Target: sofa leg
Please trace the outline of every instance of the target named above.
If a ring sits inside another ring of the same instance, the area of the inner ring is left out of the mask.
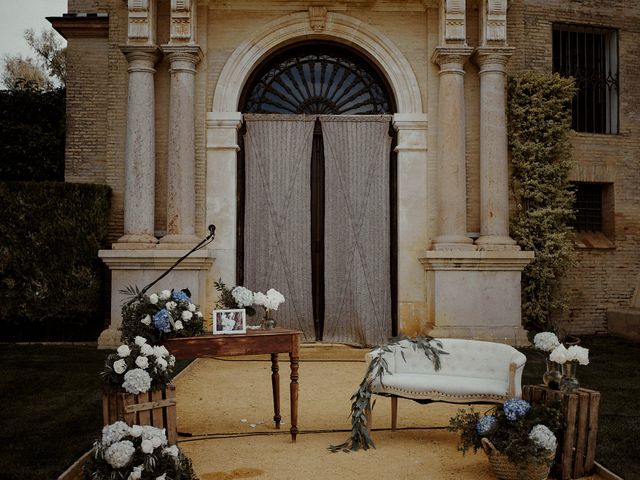
[[[398,397],[392,395],[391,400],[391,409],[392,431],[395,431],[397,426],[397,411]]]

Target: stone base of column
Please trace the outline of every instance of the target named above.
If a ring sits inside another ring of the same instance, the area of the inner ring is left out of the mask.
[[[109,268],[111,273],[111,321],[109,326],[100,336],[98,340],[98,348],[114,348],[120,344],[120,328],[122,323],[121,308],[125,296],[119,292],[130,286],[136,286],[141,289],[156,279],[189,250],[162,250],[158,248],[144,250],[137,249],[127,250],[100,250],[98,255]],[[195,303],[199,305],[205,319],[209,319],[213,304],[207,293],[207,276],[215,260],[207,249],[195,252],[178,266],[168,275],[150,289],[149,294],[165,289],[179,289],[188,288]]]
[[[437,251],[426,251],[424,258],[420,259],[427,274],[427,288],[428,322],[433,327],[428,334],[433,336],[482,339],[518,345],[526,344],[526,333],[521,324],[521,271],[533,258],[533,252],[508,251]]]
[[[476,247],[473,243],[472,239],[463,235],[442,235],[435,238],[433,242],[433,250],[444,250],[448,251],[455,250],[460,250],[465,251],[476,250]]]
[[[200,239],[194,235],[176,234],[168,234],[160,239],[161,248],[170,249],[185,249],[189,250],[199,243]]]
[[[508,236],[487,235],[483,235],[478,238],[475,243],[479,251],[480,250],[489,251],[512,250],[518,251],[521,249],[512,238]]]
[[[117,250],[127,250],[150,249],[156,248],[158,243],[158,239],[151,235],[147,234],[125,234],[117,240],[117,242],[112,245],[112,249]]]

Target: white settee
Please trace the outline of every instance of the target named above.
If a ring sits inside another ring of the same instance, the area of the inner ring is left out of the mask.
[[[421,349],[414,350],[412,344],[406,340],[401,341],[399,346],[391,346],[392,351],[382,354],[390,372],[379,377],[373,370],[372,393],[392,397],[392,429],[396,427],[398,397],[411,399],[427,403],[431,401],[440,401],[458,403],[502,403],[508,399],[521,396],[521,378],[526,359],[525,355],[509,345],[491,342],[459,339],[439,339],[442,343],[442,348],[447,354],[441,354],[441,369],[436,371],[432,362]],[[379,354],[377,349],[367,354],[367,372],[370,362]]]

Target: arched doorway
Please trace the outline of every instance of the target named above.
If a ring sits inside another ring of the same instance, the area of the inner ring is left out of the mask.
[[[354,50],[334,42],[316,41],[300,43],[283,49],[268,57],[256,68],[244,87],[238,107],[245,117],[245,126],[239,134],[238,190],[237,281],[251,288],[289,290],[287,312],[277,314],[283,326],[302,329],[307,340],[323,340],[362,344],[377,343],[397,331],[396,165],[392,143],[396,142],[389,115],[395,112],[395,102],[385,78],[374,65]],[[286,217],[293,209],[298,223],[293,233]],[[269,218],[263,220],[270,225],[256,225],[261,207]],[[287,249],[297,250],[294,258],[276,259]],[[278,149],[288,142],[294,151],[284,154]],[[297,206],[308,211],[308,218],[299,212]],[[335,285],[344,281],[344,293]],[[284,156],[290,164],[282,165]]]

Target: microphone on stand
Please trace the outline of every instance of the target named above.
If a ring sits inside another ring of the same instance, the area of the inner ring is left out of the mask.
[[[207,228],[209,233],[205,238],[196,245],[188,252],[179,259],[168,269],[164,272],[157,278],[153,281],[144,287],[140,292],[139,296],[141,297],[154,285],[167,275],[177,266],[194,252],[199,250],[212,243],[215,238],[215,233],[216,227],[214,224],[210,224]]]

